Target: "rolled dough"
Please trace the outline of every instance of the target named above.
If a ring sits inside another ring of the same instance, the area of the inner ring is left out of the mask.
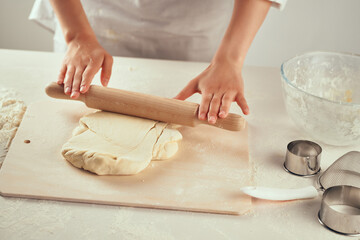
[[[158,160],[167,159],[175,155],[178,149],[178,141],[182,139],[182,136],[178,130],[171,128],[165,123],[114,113],[99,111],[84,116],[80,119],[78,127],[74,129],[72,137],[62,146],[62,154],[66,160],[76,167],[81,168],[95,173],[99,175],[130,175],[138,173],[147,167],[152,160]]]

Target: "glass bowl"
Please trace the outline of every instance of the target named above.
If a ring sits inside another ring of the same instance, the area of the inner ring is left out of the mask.
[[[352,54],[328,52],[310,52],[295,57],[285,62],[281,66],[281,72],[283,95],[288,114],[298,127],[313,138],[327,144],[339,146],[353,145],[360,144],[360,55]]]

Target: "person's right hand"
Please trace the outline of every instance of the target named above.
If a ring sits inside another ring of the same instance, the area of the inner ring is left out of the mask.
[[[57,83],[60,84],[64,84],[64,90],[65,94],[70,95],[74,99],[78,98],[80,94],[87,92],[94,76],[98,72],[100,68],[102,68],[101,75],[101,82],[103,86],[107,86],[111,75],[113,60],[112,56],[100,45],[96,39],[89,37],[84,37],[82,38],[76,38],[69,42],[67,51],[60,70]]]

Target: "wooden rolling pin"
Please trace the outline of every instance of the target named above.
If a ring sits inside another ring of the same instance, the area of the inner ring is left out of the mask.
[[[240,115],[229,113],[226,119],[222,119],[218,118],[216,124],[210,124],[206,121],[199,120],[197,116],[198,112],[199,104],[156,96],[146,94],[99,86],[91,85],[87,93],[81,94],[77,100],[84,102],[87,107],[134,116],[165,122],[190,126],[195,126],[199,124],[206,124],[233,131],[241,131],[245,126],[245,120]],[[69,95],[64,94],[63,86],[54,82],[46,87],[46,92],[48,96],[59,99],[65,99],[72,100]]]

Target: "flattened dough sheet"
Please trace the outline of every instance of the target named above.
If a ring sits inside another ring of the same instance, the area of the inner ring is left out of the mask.
[[[97,111],[97,112],[86,115],[80,119],[78,127],[74,129],[72,137],[62,146],[62,154],[66,160],[76,167],[81,168],[95,173],[99,175],[130,175],[138,173],[145,169],[153,159],[163,160],[171,157],[176,154],[178,147],[177,141],[181,140],[182,136],[178,130],[171,128],[165,123],[109,112]]]

